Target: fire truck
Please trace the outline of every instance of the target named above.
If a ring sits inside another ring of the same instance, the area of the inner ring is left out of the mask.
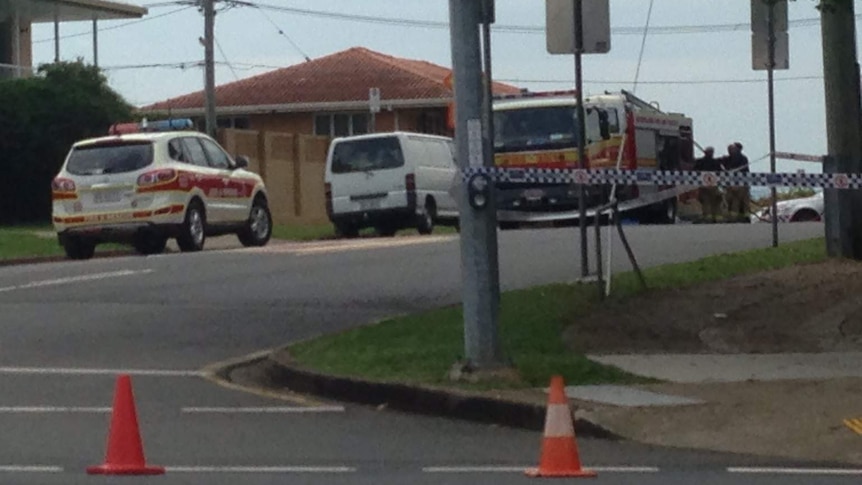
[[[585,124],[585,169],[615,169],[644,171],[689,169],[693,166],[694,148],[691,119],[680,113],[668,113],[626,91],[584,96]],[[494,157],[496,166],[502,168],[579,168],[576,93],[572,91],[553,91],[500,96],[494,99]],[[501,226],[514,225],[521,222],[564,221],[578,218],[579,186],[565,183],[549,184],[497,183],[497,210]],[[612,196],[620,202],[631,201],[666,188],[659,186],[623,186],[598,185],[586,187],[587,209],[607,204]],[[672,223],[676,220],[677,198],[672,197],[634,210],[623,217],[633,217],[644,223]]]

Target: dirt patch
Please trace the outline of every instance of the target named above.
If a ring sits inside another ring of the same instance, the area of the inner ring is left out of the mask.
[[[862,350],[862,263],[831,260],[823,263],[799,265],[676,290],[654,290],[621,302],[613,302],[577,320],[565,330],[563,339],[572,350],[585,353],[766,353],[843,351]]]

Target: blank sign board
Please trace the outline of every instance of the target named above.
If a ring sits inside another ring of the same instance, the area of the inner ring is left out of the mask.
[[[575,54],[575,31],[574,0],[546,0],[546,15],[547,49],[550,54]],[[596,53],[608,53],[611,46],[609,0],[581,0],[583,16],[583,54]]]

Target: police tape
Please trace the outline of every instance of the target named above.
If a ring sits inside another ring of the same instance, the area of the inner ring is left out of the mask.
[[[462,180],[467,181],[475,175],[481,174],[487,176],[497,183],[549,185],[554,184],[603,185],[633,185],[686,186],[691,190],[700,187],[724,187],[747,186],[819,188],[830,189],[862,189],[862,174],[833,173],[829,174],[789,173],[768,173],[728,171],[724,172],[636,170],[602,169],[505,168],[499,167],[471,167],[462,170]]]

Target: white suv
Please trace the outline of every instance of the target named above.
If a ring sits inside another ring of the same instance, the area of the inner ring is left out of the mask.
[[[206,237],[234,233],[244,246],[263,246],[270,240],[272,220],[263,181],[258,175],[246,170],[248,159],[244,157],[232,158],[211,138],[195,131],[176,131],[176,119],[165,125],[172,131],[133,133],[127,128],[117,135],[80,141],[73,145],[59,173],[52,182],[53,224],[67,256],[72,259],[90,259],[97,244],[107,242],[131,243],[140,254],[157,254],[164,251],[168,238],[175,238],[182,252],[203,250]],[[142,129],[153,131],[154,123]]]

